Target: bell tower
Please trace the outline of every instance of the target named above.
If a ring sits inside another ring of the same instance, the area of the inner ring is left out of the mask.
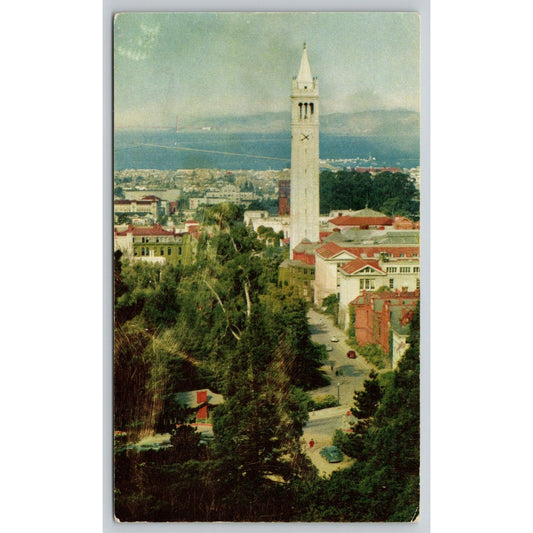
[[[318,79],[312,77],[305,42],[298,75],[293,79],[290,98],[291,102],[291,165],[290,176],[291,180],[290,203],[290,238],[291,258],[293,258],[293,250],[302,240],[306,239],[311,242],[319,242],[319,118],[318,95]]]

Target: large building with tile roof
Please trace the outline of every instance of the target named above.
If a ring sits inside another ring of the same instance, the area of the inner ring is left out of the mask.
[[[188,232],[177,232],[175,228],[168,230],[164,228],[159,223],[149,227],[142,227],[129,225],[127,229],[122,231],[114,230],[114,250],[120,250],[129,260],[141,260],[156,263],[191,264],[196,251],[197,240],[191,237]]]
[[[352,214],[345,214],[329,220],[329,228],[332,230],[336,228],[343,229],[359,228],[360,229],[373,229],[389,227],[393,225],[394,219],[380,212],[367,208],[357,211]]]
[[[419,285],[419,257],[420,249],[418,232],[403,232],[399,231],[377,232],[354,230],[352,234],[354,240],[348,240],[349,234],[342,235],[342,240],[330,240],[315,249],[315,268],[314,303],[320,306],[324,298],[332,294],[337,294],[343,314],[341,323],[345,323],[348,302],[357,296],[363,289],[374,290],[384,285],[391,288],[405,287],[409,290],[415,290]],[[363,277],[367,268],[373,271],[372,275]],[[368,280],[361,285],[361,279]]]

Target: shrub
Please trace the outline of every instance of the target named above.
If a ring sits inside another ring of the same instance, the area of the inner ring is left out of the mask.
[[[323,409],[331,407],[335,407],[339,404],[337,398],[333,395],[327,395],[323,396],[319,396],[310,399],[307,405],[308,411],[314,411]]]
[[[375,365],[379,369],[391,368],[390,359],[380,346],[376,344],[369,344],[362,346],[358,346],[357,352],[370,362]]]

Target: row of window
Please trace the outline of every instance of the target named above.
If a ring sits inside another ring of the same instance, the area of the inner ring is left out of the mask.
[[[299,108],[299,117],[300,119],[304,118],[305,119],[314,114],[314,104],[312,103],[300,103],[298,104]]]
[[[375,279],[371,278],[361,278],[360,281],[360,290],[374,290],[375,288]]]
[[[150,256],[150,248],[146,247],[142,247],[140,248],[141,252],[141,256]],[[160,255],[163,256],[165,255],[165,252],[164,248],[160,248]],[[172,255],[172,248],[168,248],[167,250],[167,254],[166,255]],[[182,255],[182,247],[178,247],[178,255]],[[137,250],[135,250],[133,255],[137,256],[138,255]]]
[[[387,267],[387,273],[397,273],[399,268],[399,272],[402,273],[411,273],[411,272],[415,273],[419,273],[421,268],[417,266],[413,267],[407,266],[401,266],[403,267]]]
[[[398,257],[403,258],[409,257],[418,258],[419,256],[420,255],[416,252],[414,252],[410,254],[403,253],[399,253]],[[381,252],[381,255],[386,258],[391,258],[393,257],[393,253]]]
[[[158,243],[179,242],[181,241],[175,241],[174,238],[170,237],[155,237],[155,240],[150,237],[145,236],[147,237],[142,236],[140,242],[143,243],[148,243],[153,242]],[[139,242],[134,236],[132,240],[135,244],[135,242]]]
[[[390,289],[394,289],[394,280],[395,279],[391,278],[389,280],[389,287]],[[420,280],[418,277],[416,280],[416,289],[419,290],[420,288]]]

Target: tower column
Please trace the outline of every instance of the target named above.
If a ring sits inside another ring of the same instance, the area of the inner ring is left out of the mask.
[[[312,77],[305,43],[298,76],[293,79],[291,94],[291,181],[290,238],[291,259],[293,257],[293,250],[302,241],[318,242],[319,238],[319,128],[318,79]]]

